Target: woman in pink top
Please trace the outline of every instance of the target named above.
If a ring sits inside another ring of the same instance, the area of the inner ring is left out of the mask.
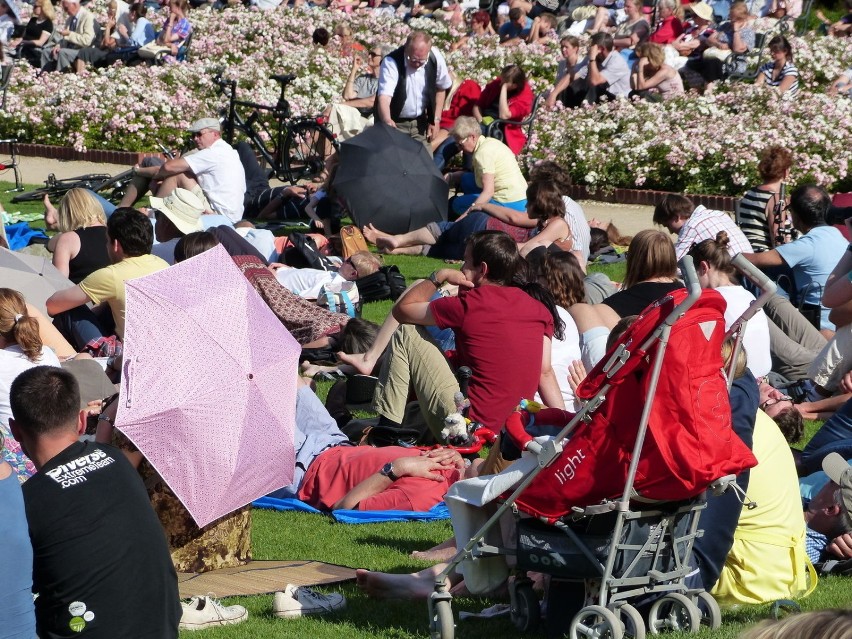
[[[647,42],[636,46],[637,61],[634,65],[631,74],[631,86],[633,90],[629,97],[637,97],[652,101],[659,101],[684,92],[683,82],[677,70],[665,63],[665,56],[662,46],[655,43]]]

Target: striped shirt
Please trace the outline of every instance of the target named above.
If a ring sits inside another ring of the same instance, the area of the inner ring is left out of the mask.
[[[732,257],[738,253],[753,253],[752,248],[743,233],[727,213],[722,211],[706,209],[703,205],[699,205],[680,229],[675,247],[678,262],[689,251],[693,244],[709,239],[716,239],[717,234],[721,231],[725,231],[729,238],[728,250]]]
[[[774,62],[770,61],[759,67],[758,73],[763,75],[766,85],[777,88],[786,77],[795,77],[794,82],[784,94],[784,98],[791,98],[797,95],[799,88],[799,72],[792,62],[786,62],[778,74],[777,78],[773,78],[774,66]]]
[[[565,220],[569,227],[573,238],[574,246],[574,250],[582,253],[585,260],[588,261],[590,252],[590,228],[583,211],[579,204],[571,198],[567,196],[561,196],[566,210]]]
[[[777,201],[777,193],[757,188],[747,191],[739,203],[739,226],[745,236],[748,240],[755,252],[770,250],[772,246],[766,209]]]

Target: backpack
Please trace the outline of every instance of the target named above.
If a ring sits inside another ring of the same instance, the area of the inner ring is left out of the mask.
[[[362,302],[369,302],[390,299],[396,301],[406,288],[406,281],[396,265],[381,266],[376,273],[357,279],[358,288]]]
[[[345,314],[351,317],[361,317],[361,306],[359,290],[355,282],[347,281],[340,283],[333,283],[324,285],[317,296],[317,305],[326,308],[332,312]]]
[[[298,268],[308,268],[329,271],[336,271],[337,269],[331,261],[325,256],[321,254],[314,240],[310,237],[302,233],[294,232],[287,237],[291,246],[284,251],[283,256],[284,263],[290,266]]]

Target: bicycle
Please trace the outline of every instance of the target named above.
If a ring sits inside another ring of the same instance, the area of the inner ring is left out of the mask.
[[[114,175],[99,173],[86,174],[69,178],[58,179],[51,173],[45,181],[45,186],[13,197],[11,201],[15,203],[21,202],[40,201],[47,195],[52,200],[59,199],[72,189],[81,188],[102,194],[106,199],[115,204],[119,204],[126,192],[127,187],[134,177],[134,170],[130,169]],[[173,159],[178,151],[172,151],[161,143],[157,142],[158,147],[166,159]]]
[[[58,199],[65,195],[69,190],[76,188],[88,189],[97,193],[108,192],[105,197],[112,202],[118,204],[124,195],[127,187],[133,177],[133,170],[128,170],[113,176],[109,174],[87,174],[70,178],[58,179],[51,173],[45,181],[45,186],[31,191],[14,196],[11,201],[14,203],[36,201],[41,201],[46,194],[52,200]]]
[[[335,137],[318,116],[292,116],[289,102],[284,98],[287,85],[297,77],[292,74],[269,76],[280,84],[280,97],[274,106],[236,99],[236,81],[223,79],[220,75],[216,75],[213,81],[228,99],[228,106],[220,111],[223,139],[233,146],[235,138],[243,138],[252,145],[261,167],[281,181],[295,184],[301,180],[309,180],[323,175],[326,158],[339,147]],[[238,111],[238,107],[252,110],[245,119]]]

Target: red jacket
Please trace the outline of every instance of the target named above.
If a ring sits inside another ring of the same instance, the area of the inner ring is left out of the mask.
[[[449,105],[444,110],[441,116],[440,128],[450,130],[459,116],[473,116],[473,107],[477,102],[481,94],[481,90],[478,84],[472,80],[468,79],[463,81],[453,95]]]
[[[508,103],[511,120],[521,121],[531,114],[534,98],[533,92],[527,82],[517,94],[508,97]],[[508,124],[504,126],[505,142],[515,155],[519,154],[526,142],[526,136],[521,126]],[[499,77],[486,85],[482,92],[478,102],[480,110],[484,110],[490,107],[496,107],[499,99],[501,85],[501,81]]]

